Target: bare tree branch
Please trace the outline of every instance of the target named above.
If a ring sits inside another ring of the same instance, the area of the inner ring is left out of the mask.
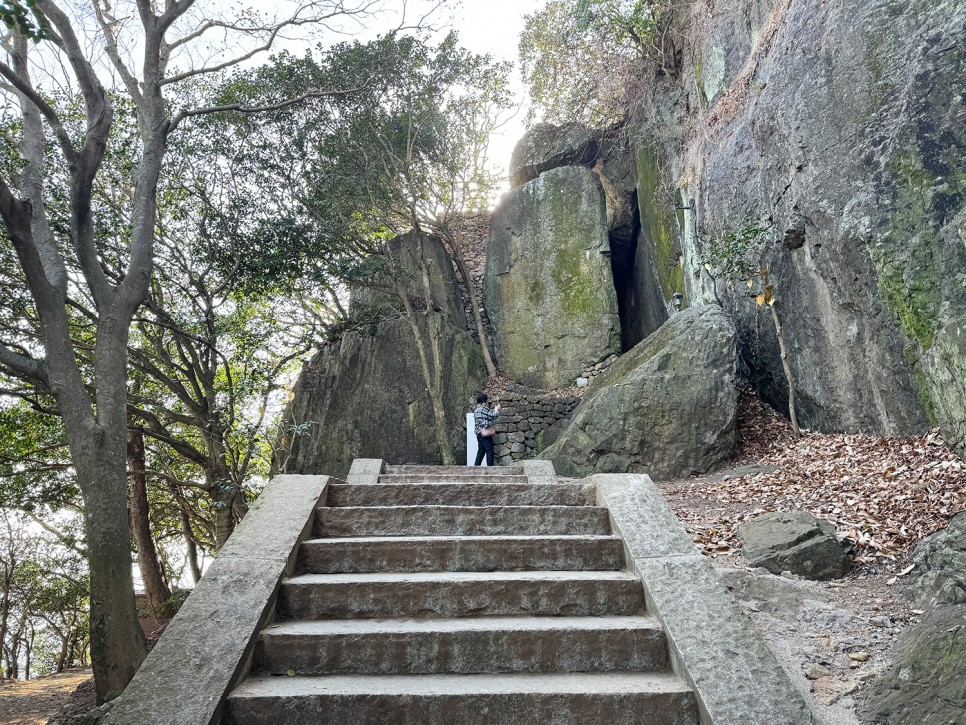
[[[216,65],[190,70],[161,80],[162,85],[167,85],[200,75],[214,73],[236,66],[260,53],[270,50],[280,32],[287,28],[309,25],[323,25],[328,21],[340,16],[351,16],[364,14],[377,5],[379,0],[367,0],[355,8],[346,8],[344,0],[333,0],[333,2],[321,2],[313,0],[302,5],[287,19],[273,26],[262,27],[216,21],[207,21],[194,31],[168,45],[169,50],[174,50],[190,41],[195,40],[210,30],[217,28],[236,31],[249,35],[260,33],[267,33],[267,37],[263,43],[246,53]],[[302,16],[303,11],[315,8],[319,6],[327,6],[336,8],[325,13]]]
[[[49,386],[49,378],[45,363],[41,360],[29,358],[14,351],[4,343],[0,342],[0,363],[8,368],[18,375],[26,378],[45,387]]]
[[[274,104],[259,106],[246,106],[240,103],[230,104],[193,109],[186,109],[179,112],[172,121],[170,127],[172,131],[186,118],[200,115],[224,112],[259,113],[283,109],[303,102],[311,98],[316,98],[348,95],[358,92],[364,88],[366,84],[350,89],[326,91],[310,91],[293,98]]]

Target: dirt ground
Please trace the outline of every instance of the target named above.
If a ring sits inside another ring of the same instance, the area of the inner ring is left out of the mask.
[[[94,707],[95,699],[90,668],[75,668],[59,674],[28,680],[0,680],[0,722],[4,725],[46,725],[49,719],[67,710],[77,715]]]
[[[738,548],[717,553],[705,551],[728,587],[823,725],[859,725],[859,711],[869,683],[891,665],[892,653],[903,630],[922,614],[908,603],[902,592],[902,580],[891,571],[879,573],[875,566],[860,566],[841,580],[826,582],[810,581],[787,575],[778,577],[763,570],[748,568]],[[709,476],[681,481],[657,484],[697,540],[704,532],[722,526],[722,520],[729,518],[703,491],[712,490],[716,483]]]
[[[657,483],[697,546],[709,558],[790,677],[824,725],[857,725],[871,682],[890,666],[900,634],[924,614],[907,600],[903,591],[911,570],[910,555],[922,539],[946,525],[949,518],[966,508],[966,463],[948,448],[938,430],[919,437],[893,438],[802,431],[801,438],[793,437],[789,423],[747,389],[739,389],[738,421],[739,453],[726,470],[684,480]],[[740,550],[740,525],[763,513],[776,510],[810,512],[833,523],[839,535],[848,538],[853,547],[851,571],[841,580],[820,583],[748,568]]]

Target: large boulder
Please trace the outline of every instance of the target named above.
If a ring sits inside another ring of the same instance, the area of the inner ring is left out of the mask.
[[[344,333],[340,340],[324,347],[301,371],[287,418],[291,426],[302,426],[302,432],[293,439],[287,469],[288,473],[327,474],[344,478],[354,457],[380,458],[392,463],[439,464],[442,460],[434,433],[432,408],[425,387],[412,331],[407,319],[396,317]],[[465,460],[466,440],[464,414],[473,395],[482,388],[486,378],[480,348],[467,331],[457,327],[436,312],[425,316],[419,313],[417,322],[423,334],[432,326],[446,369],[443,394],[451,445],[458,461]]]
[[[551,170],[507,195],[492,216],[485,275],[486,307],[494,330],[493,341],[498,365],[510,378],[537,388],[570,387],[585,370],[620,350],[620,324],[612,275],[602,189],[596,176],[585,167],[564,167]]]
[[[742,543],[742,551],[749,566],[762,567],[777,575],[787,570],[793,574],[810,579],[825,580],[842,577],[848,570],[849,562],[847,554],[851,547],[847,539],[837,539],[834,525],[805,511],[767,513],[752,519],[740,527],[738,533]]]
[[[452,266],[439,241],[431,237],[411,234],[390,241],[386,257],[398,281],[408,288],[416,313],[412,320],[405,316],[401,299],[377,290],[358,287],[352,291],[349,323],[339,338],[325,345],[301,371],[286,418],[286,437],[291,439],[285,470],[290,473],[345,475],[355,457],[381,458],[392,463],[442,463],[442,457],[435,433],[433,408],[424,379],[413,323],[427,346],[436,346],[436,354],[426,349],[430,365],[437,355],[442,364],[443,402],[449,441],[457,461],[465,459],[466,440],[464,418],[474,396],[485,384],[485,372],[480,347],[465,328],[462,305]]]
[[[560,126],[543,123],[539,123],[529,129],[514,148],[511,158],[509,172],[511,188],[516,188],[536,178],[542,173],[558,167],[572,165],[590,166],[594,164],[600,148],[599,134],[581,125],[573,123]]]
[[[907,596],[920,607],[926,609],[939,605],[966,604],[966,511],[954,517],[946,528],[931,535],[918,544],[912,555],[912,560],[915,566],[911,574],[913,580],[907,588]]]
[[[596,473],[642,472],[659,481],[704,472],[730,459],[736,442],[735,340],[734,325],[721,308],[714,306],[694,307],[671,317],[659,330],[619,358],[607,371],[594,380],[569,425],[540,457],[552,460],[559,474],[570,476],[584,476]]]
[[[440,313],[452,324],[460,325],[463,318],[463,305],[458,289],[452,262],[442,243],[434,237],[412,232],[388,240],[382,259],[384,265],[381,272],[374,275],[373,281],[378,283],[371,286],[357,285],[351,289],[349,316],[354,320],[364,319],[375,320],[397,315],[403,312],[404,306],[398,296],[385,290],[392,289],[392,276],[407,289],[412,301],[420,308],[429,308]]]
[[[877,725],[908,725],[915,722],[924,725],[957,725],[966,721],[966,605],[961,604],[930,610],[918,625],[906,630],[899,643],[893,667],[877,680],[869,690],[863,706],[863,721]]]

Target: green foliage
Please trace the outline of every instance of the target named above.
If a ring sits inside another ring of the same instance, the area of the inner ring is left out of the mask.
[[[240,271],[255,278],[274,276],[286,261],[302,257],[324,264],[324,274],[351,283],[373,276],[372,259],[384,252],[386,241],[416,227],[434,230],[453,215],[488,205],[497,180],[486,170],[486,144],[497,115],[511,105],[507,84],[508,67],[460,48],[454,33],[435,46],[417,37],[392,34],[367,43],[343,43],[318,56],[278,55],[270,65],[231,79],[222,87],[218,100],[260,105],[276,102],[279,97],[318,94],[332,88],[353,88],[352,92],[310,98],[303,106],[236,120],[234,167],[248,173],[276,218],[257,224],[260,248]],[[246,138],[240,149],[237,138]]]
[[[576,121],[595,127],[608,127],[623,119],[647,59],[655,55],[658,31],[666,16],[665,2],[656,0],[551,0],[542,11],[527,16],[519,45],[522,72],[533,104],[530,114],[531,119],[540,111],[546,121],[557,123]]]
[[[713,242],[710,248],[700,260],[706,269],[716,275],[745,281],[751,279],[760,272],[771,228],[763,222],[751,222],[738,231],[731,232]]]
[[[36,410],[23,401],[10,404],[0,403],[0,507],[17,509],[33,513],[43,514],[76,504],[79,494],[70,461],[65,434],[59,418]]]
[[[10,29],[16,28],[23,36],[36,42],[48,37],[45,29],[46,23],[41,12],[37,9],[36,0],[0,0],[0,21]]]
[[[84,557],[76,550],[53,542],[49,536],[37,533],[37,528],[22,514],[0,509],[0,641],[0,650],[7,676],[24,678],[58,672],[75,665],[85,663],[89,639],[89,575]],[[69,535],[65,538],[76,537],[81,524],[79,516],[48,518],[48,525],[54,521]],[[30,655],[30,671],[21,669]]]

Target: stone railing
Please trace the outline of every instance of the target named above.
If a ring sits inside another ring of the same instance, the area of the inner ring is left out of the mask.
[[[108,725],[216,725],[220,720],[226,694],[248,673],[257,632],[273,619],[280,580],[294,572],[299,543],[310,535],[316,507],[323,502],[330,476],[284,475],[272,479],[212,563],[121,696],[114,701],[102,723]]]

